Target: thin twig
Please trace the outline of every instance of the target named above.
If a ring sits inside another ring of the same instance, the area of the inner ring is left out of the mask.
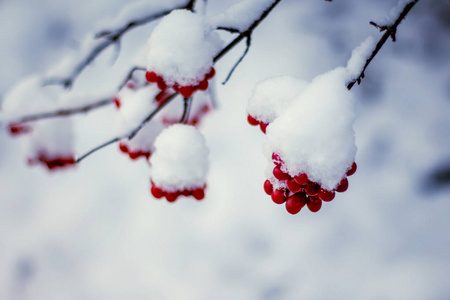
[[[60,117],[64,117],[76,114],[82,113],[86,113],[90,111],[113,103],[113,97],[101,100],[94,103],[87,104],[87,105],[74,108],[63,109],[51,112],[46,112],[38,114],[21,117],[20,119],[14,120],[8,123],[13,124],[21,124],[39,120]]]
[[[238,44],[245,38],[247,38],[247,42],[254,30],[269,14],[276,6],[282,0],[275,0],[270,7],[265,10],[258,19],[253,22],[252,24],[246,31],[242,32],[234,39],[221,51],[215,56],[213,61],[216,62],[226,54]],[[219,27],[220,29],[225,30],[233,30],[235,29],[224,27]],[[237,64],[234,66],[232,72],[236,68]],[[244,57],[248,50],[248,49],[245,50]],[[241,57],[241,58],[238,62],[242,61],[243,57]],[[226,81],[229,79],[228,77]]]
[[[226,78],[222,83],[222,84],[226,84],[231,77],[233,73],[237,67],[243,60],[247,54],[250,48],[251,44],[251,35],[248,35],[246,41],[246,48],[243,54],[235,64],[230,71],[227,77]]]
[[[393,25],[387,26],[380,26],[373,22],[369,22],[373,25],[375,24],[380,30],[385,32],[376,45],[376,46],[369,58],[367,59],[365,64],[359,76],[354,79],[347,84],[347,89],[350,90],[354,85],[356,83],[360,84],[361,80],[365,77],[365,71],[368,66],[373,59],[377,54],[389,37],[391,37],[394,42],[395,40],[395,35],[398,27],[401,22],[406,16],[412,8],[419,0],[414,0],[407,4],[399,15]]]
[[[161,105],[157,108],[144,120],[134,129],[128,133],[122,136],[116,137],[98,146],[79,157],[76,161],[77,164],[87,157],[97,151],[104,148],[105,147],[117,142],[123,139],[127,139],[131,140],[140,130],[146,124],[151,121],[151,119],[175,97],[179,93],[175,93],[170,96],[169,96],[165,102],[161,103]]]
[[[119,87],[118,90],[121,90],[127,83],[127,82],[133,78],[133,74],[134,72],[139,70],[140,71],[146,71],[146,68],[144,67],[134,66],[129,72]]]

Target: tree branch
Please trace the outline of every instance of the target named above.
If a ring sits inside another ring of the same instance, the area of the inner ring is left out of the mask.
[[[9,124],[21,124],[39,120],[60,117],[64,117],[76,114],[85,113],[90,111],[113,103],[113,97],[105,99],[99,101],[75,108],[63,109],[51,112],[48,112],[32,115],[22,117],[19,119],[9,122]]]
[[[354,85],[356,83],[360,84],[361,81],[365,76],[364,72],[370,63],[390,36],[395,43],[395,35],[398,27],[401,22],[406,16],[412,8],[419,0],[414,0],[407,4],[392,25],[384,25],[380,26],[373,22],[369,23],[373,25],[380,29],[380,31],[385,31],[385,32],[376,45],[376,46],[369,58],[367,59],[365,64],[360,74],[354,79],[347,84],[347,89],[350,90]]]
[[[95,39],[103,39],[98,43],[88,52],[87,56],[81,59],[75,66],[68,76],[63,78],[53,77],[46,79],[43,85],[61,85],[68,89],[70,89],[77,78],[87,65],[88,65],[97,58],[97,56],[110,46],[119,42],[122,36],[134,28],[145,25],[148,23],[167,15],[176,9],[188,9],[192,10],[196,0],[190,0],[187,5],[185,5],[157,13],[151,14],[142,18],[131,21],[122,27],[114,30],[107,30],[101,31],[95,34]]]

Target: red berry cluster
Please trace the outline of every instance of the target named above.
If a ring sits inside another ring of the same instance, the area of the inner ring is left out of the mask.
[[[135,160],[139,158],[140,157],[144,157],[148,160],[151,155],[151,152],[146,152],[138,150],[139,151],[131,151],[126,144],[122,143],[120,143],[119,146],[120,150],[124,153],[127,153],[131,159]]]
[[[75,158],[70,156],[58,157],[51,158],[49,157],[45,154],[39,154],[36,158],[32,159],[28,159],[28,164],[33,165],[39,163],[46,165],[49,170],[53,170],[57,168],[63,168],[69,166],[74,165],[76,162]]]
[[[23,134],[25,134],[31,132],[32,128],[29,126],[21,124],[11,124],[8,126],[9,132],[12,136],[17,136]]]
[[[205,74],[203,80],[199,81],[196,85],[182,86],[176,83],[171,86],[169,86],[162,76],[159,75],[152,71],[146,72],[146,78],[148,82],[153,83],[157,83],[159,89],[164,90],[170,87],[177,92],[179,92],[183,97],[188,98],[193,95],[195,91],[199,90],[206,91],[209,85],[208,81],[214,77],[215,73],[214,68],[211,68],[209,72]]]
[[[270,195],[273,201],[278,204],[286,203],[286,210],[292,214],[297,214],[306,205],[312,213],[319,211],[322,205],[322,201],[329,202],[333,200],[336,192],[342,193],[348,189],[348,181],[347,176],[351,176],[356,172],[357,166],[355,162],[354,162],[349,170],[347,170],[346,175],[339,184],[336,189],[330,191],[323,188],[319,184],[308,179],[307,174],[303,173],[297,175],[292,178],[290,175],[282,171],[281,167],[283,162],[279,156],[273,152],[272,157],[275,164],[273,171],[274,177],[281,182],[285,183],[287,188],[274,189],[272,182],[267,179],[264,184],[264,189],[267,194]]]
[[[204,187],[191,190],[185,189],[181,191],[169,192],[163,190],[162,188],[158,187],[151,181],[151,193],[156,199],[160,199],[164,197],[166,198],[168,202],[175,202],[178,198],[180,196],[186,196],[184,197],[192,196],[197,200],[201,200],[205,198],[205,193],[204,191],[206,187],[206,184]]]
[[[249,124],[253,126],[259,126],[261,130],[264,134],[266,133],[266,129],[268,125],[268,123],[261,122],[252,116],[250,115],[248,115],[247,119]]]

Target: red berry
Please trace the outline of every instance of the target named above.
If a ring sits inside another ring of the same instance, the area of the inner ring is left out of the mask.
[[[309,196],[313,196],[317,195],[320,189],[320,186],[318,184],[311,182],[310,182],[306,185],[305,190],[306,194]]]
[[[272,200],[277,204],[283,204],[287,199],[287,192],[284,190],[276,189],[278,190],[273,191],[271,195]]]
[[[335,192],[333,191],[329,191],[322,188],[321,188],[318,193],[318,197],[323,201],[324,201],[328,202],[333,200],[335,196]]]
[[[256,126],[260,124],[260,122],[256,119],[250,115],[248,115],[247,119],[249,124],[253,126]]]
[[[176,92],[178,92],[180,87],[179,87],[178,83],[175,83],[172,87],[172,89]]]
[[[167,84],[165,82],[163,78],[161,78],[159,79],[157,84],[159,89],[164,90],[167,88]]]
[[[151,194],[157,199],[159,199],[163,197],[164,195],[164,191],[163,191],[159,188],[157,187],[152,184],[151,190]]]
[[[276,178],[280,180],[287,180],[291,178],[289,175],[289,174],[283,172],[279,166],[276,166],[273,170],[273,174],[275,177]]]
[[[209,86],[207,79],[202,80],[199,84],[198,87],[199,90],[206,91],[208,88],[208,84]]]
[[[259,124],[260,126],[261,131],[265,134],[266,133],[266,129],[268,125],[268,123],[259,122],[261,123]]]
[[[355,162],[354,161],[351,167],[346,173],[347,176],[349,176],[353,175],[356,171],[357,170],[357,166]]]
[[[117,97],[116,96],[113,100],[115,105],[116,105],[117,108],[120,108],[121,104],[120,99]]]
[[[287,181],[287,186],[289,190],[293,193],[296,193],[302,190],[303,188],[302,186],[297,183],[294,179],[290,179],[292,180]]]
[[[146,72],[146,75],[145,76],[148,82],[155,83],[159,81],[159,76],[154,72]]]
[[[264,183],[264,190],[266,194],[271,195],[273,191],[273,187],[272,183],[268,180],[267,179]]]
[[[304,207],[305,203],[298,194],[295,194],[288,197],[286,203],[286,210],[291,214],[296,214]]]
[[[315,212],[319,211],[322,205],[322,201],[319,199],[312,197],[310,197],[308,202],[307,205],[310,211],[315,213]]]
[[[125,153],[129,153],[127,152],[129,151],[127,145],[123,143],[120,143],[119,146],[120,150]]]
[[[177,192],[173,192],[169,193],[166,193],[165,196],[168,202],[175,202],[179,196],[180,194]]]
[[[204,199],[205,195],[204,190],[203,188],[199,188],[195,189],[192,193],[193,197],[197,200],[201,200]]]
[[[283,162],[279,155],[275,153],[272,153],[272,159],[275,164],[275,165],[280,166]]]
[[[213,68],[211,68],[209,73],[205,75],[207,76],[204,78],[209,79],[210,79],[214,77],[215,75],[215,69]]]
[[[294,177],[294,180],[299,184],[303,186],[308,184],[309,181],[307,175],[303,173],[301,174],[300,174]]]
[[[17,124],[12,124],[8,126],[10,134],[13,135],[18,135],[30,132],[31,131],[31,127],[25,125]]]
[[[347,178],[343,178],[345,179],[342,179],[338,186],[337,185],[336,191],[341,193],[346,191],[348,188],[348,182]]]
[[[135,160],[141,156],[141,153],[137,151],[133,152],[129,152],[129,157],[133,160]]]
[[[192,86],[183,86],[179,88],[179,90],[180,94],[184,97],[187,98],[191,97],[195,91],[195,88]]]

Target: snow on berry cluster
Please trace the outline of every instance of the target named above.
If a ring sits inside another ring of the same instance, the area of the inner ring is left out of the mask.
[[[52,111],[59,107],[62,103],[64,98],[63,91],[57,87],[43,86],[41,78],[34,76],[26,78],[7,93],[2,103],[2,118],[4,122],[9,124],[8,128],[11,135],[16,136],[23,135],[23,143],[25,154],[28,158],[28,164],[33,165],[40,164],[46,167],[50,170],[71,166],[75,164],[75,157],[73,143],[73,131],[71,119],[66,118],[62,118],[44,121],[30,125],[26,123],[14,123],[14,120],[23,116]]]
[[[180,195],[187,196],[192,196],[198,200],[204,199],[204,190],[206,186],[206,178],[208,167],[208,151],[204,137],[199,132],[195,127],[189,125],[179,124],[175,124],[164,130],[157,138],[155,142],[155,151],[149,160],[152,166],[151,183],[151,192],[154,197],[158,199],[164,197],[170,202],[175,202]]]
[[[210,25],[205,21],[203,16],[197,14],[187,10],[175,10],[165,17],[154,30],[148,42],[147,69],[146,78],[148,82],[156,83],[162,91],[170,87],[186,98],[190,97],[198,90],[205,91],[208,87],[208,80],[214,77],[215,73],[213,66],[213,60],[216,54],[221,50],[222,42],[218,35]]]
[[[262,132],[266,133],[267,126],[276,119],[305,87],[306,87],[307,83],[301,80],[291,77],[283,76],[263,80],[255,86],[253,93],[247,104],[248,121],[250,125],[255,126],[259,125]]]
[[[269,166],[264,187],[265,192],[271,196],[273,201],[278,204],[286,203],[286,208],[289,213],[296,214],[306,205],[312,212],[317,212],[322,207],[322,201],[330,201],[334,199],[336,192],[344,192],[348,187],[347,177],[353,174],[356,170],[355,158],[356,150],[354,133],[352,125],[354,120],[353,101],[350,92],[346,89],[345,84],[351,72],[345,68],[338,68],[330,72],[318,76],[308,85],[301,83],[295,88],[295,80],[290,78],[281,78],[265,81],[266,87],[258,85],[249,103],[247,110],[250,116],[260,122],[267,122],[266,143],[263,148],[269,162]],[[269,99],[265,96],[277,95],[276,90],[282,84],[285,88],[282,93],[291,94],[293,98],[280,100],[275,98]],[[282,81],[275,84],[276,80]]]

